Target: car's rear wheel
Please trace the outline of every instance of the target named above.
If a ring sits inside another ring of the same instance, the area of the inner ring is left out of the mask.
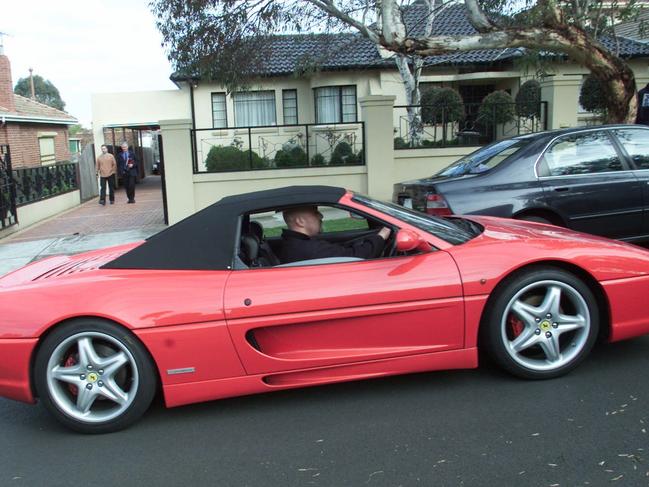
[[[63,424],[81,433],[102,433],[116,431],[126,427],[139,418],[148,408],[155,394],[156,384],[155,371],[147,352],[138,340],[127,330],[112,323],[89,319],[68,324],[56,329],[46,337],[36,356],[34,376],[37,393],[50,413]]]
[[[544,379],[556,377],[567,373],[579,364],[591,350],[597,336],[599,324],[598,308],[592,292],[584,282],[571,273],[558,269],[546,267],[535,267],[513,276],[503,283],[486,311],[486,319],[482,326],[483,341],[494,360],[506,370],[517,376],[530,379]]]

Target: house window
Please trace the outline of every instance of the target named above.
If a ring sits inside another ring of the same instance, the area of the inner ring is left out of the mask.
[[[39,140],[40,158],[41,164],[45,165],[50,164],[54,164],[56,161],[54,136],[45,135],[39,136]]]
[[[316,123],[326,123],[357,122],[356,85],[350,86],[338,86],[318,88],[314,89],[316,118]]]
[[[237,92],[233,94],[235,117],[235,122],[238,127],[276,125],[276,116],[275,91],[252,91],[250,92]]]
[[[225,93],[224,93],[212,93],[212,106],[213,128],[227,128],[227,123],[226,98]]]
[[[297,103],[297,90],[293,89],[283,90],[282,94],[283,96],[283,124],[288,125],[298,124]]]

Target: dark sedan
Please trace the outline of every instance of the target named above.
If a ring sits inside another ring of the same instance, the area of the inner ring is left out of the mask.
[[[606,125],[606,126],[574,128],[524,135],[498,141],[482,148],[457,161],[429,178],[399,183],[394,186],[394,202],[434,215],[467,214],[493,215],[554,224],[585,232],[628,241],[649,240],[649,127],[633,125]]]

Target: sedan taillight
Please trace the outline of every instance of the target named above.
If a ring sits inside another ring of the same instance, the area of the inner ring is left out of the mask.
[[[430,215],[439,216],[445,216],[452,215],[452,212],[443,196],[438,194],[428,194],[426,197],[426,213]]]

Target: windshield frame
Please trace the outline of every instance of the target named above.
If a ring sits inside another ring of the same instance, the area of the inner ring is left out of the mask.
[[[359,193],[353,192],[351,200],[356,203],[382,213],[421,230],[431,235],[452,245],[460,245],[471,240],[480,234],[482,230],[475,234],[467,230],[460,225],[453,222],[459,218],[448,219],[430,215],[392,203],[387,202],[374,199]]]

